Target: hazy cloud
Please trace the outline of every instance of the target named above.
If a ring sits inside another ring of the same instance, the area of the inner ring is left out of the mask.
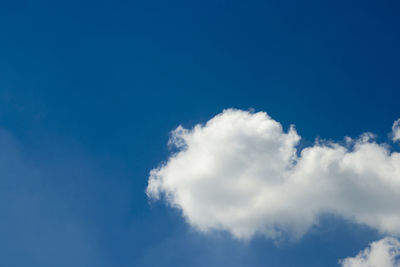
[[[54,145],[50,141],[39,148],[33,149],[23,143],[6,130],[0,128],[0,209],[1,213],[0,228],[1,241],[0,246],[0,266],[7,266],[105,266],[103,254],[99,245],[95,242],[97,234],[95,227],[100,227],[101,221],[110,216],[121,205],[120,201],[116,203],[106,196],[111,195],[120,196],[124,191],[120,190],[115,195],[114,186],[109,183],[105,186],[105,177],[92,159],[81,150],[75,151],[70,146]],[[97,207],[109,205],[110,209],[99,213]],[[107,188],[104,194],[102,188]]]

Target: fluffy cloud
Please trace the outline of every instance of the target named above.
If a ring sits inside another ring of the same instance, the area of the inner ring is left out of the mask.
[[[400,267],[400,242],[396,239],[387,237],[383,239],[376,242],[371,243],[369,247],[362,251],[355,257],[350,257],[340,261],[342,267]]]
[[[393,139],[394,142],[399,141],[400,141],[400,119],[399,119],[395,121],[392,127],[392,131]]]
[[[262,234],[272,238],[288,237],[299,238],[312,226],[318,223],[318,217],[324,213],[332,213],[361,224],[367,225],[384,233],[400,234],[400,214],[398,208],[400,201],[400,153],[388,151],[387,145],[376,144],[373,140],[373,135],[366,133],[356,140],[347,138],[345,144],[318,141],[312,146],[297,152],[296,148],[300,138],[293,126],[286,133],[280,124],[263,112],[253,113],[239,110],[229,109],[213,118],[204,125],[198,125],[191,129],[185,129],[181,126],[172,132],[170,143],[178,147],[178,152],[171,155],[167,161],[158,168],[151,170],[146,192],[149,198],[156,199],[162,198],[170,205],[180,210],[188,222],[200,231],[221,230],[228,231],[238,238],[249,238],[256,234]]]

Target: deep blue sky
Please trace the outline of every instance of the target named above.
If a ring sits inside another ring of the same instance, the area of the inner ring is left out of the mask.
[[[326,139],[340,140],[346,135],[355,137],[366,131],[375,132],[385,141],[393,121],[400,117],[400,15],[400,4],[395,1],[209,1],[0,1],[0,266],[62,267],[67,266],[278,266],[337,266],[337,259],[353,255],[380,236],[371,230],[328,216],[299,242],[276,245],[261,236],[243,244],[222,233],[215,236],[199,234],[186,225],[179,213],[160,203],[149,204],[145,192],[149,170],[167,158],[169,131],[182,124],[186,127],[205,121],[229,107],[265,111],[286,127],[293,123],[307,143],[319,136]]]

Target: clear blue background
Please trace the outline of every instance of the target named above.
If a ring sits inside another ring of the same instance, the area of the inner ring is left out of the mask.
[[[400,15],[399,1],[240,1],[236,0],[128,1],[0,1],[0,161],[0,266],[77,267],[132,266],[338,266],[337,259],[354,255],[371,241],[381,237],[375,232],[328,215],[299,242],[276,244],[260,236],[246,243],[231,239],[228,234],[205,235],[197,233],[188,227],[178,212],[158,203],[149,204],[144,193],[149,170],[167,158],[169,152],[166,146],[169,131],[181,124],[187,128],[207,120],[224,109],[232,107],[267,112],[286,127],[294,123],[306,146],[318,136],[325,139],[341,140],[345,135],[356,137],[364,131],[375,132],[384,142],[394,120],[400,117]]]

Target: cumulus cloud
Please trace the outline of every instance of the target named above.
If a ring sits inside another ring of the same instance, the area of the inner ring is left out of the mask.
[[[188,223],[201,231],[220,230],[228,231],[238,238],[247,239],[258,233],[274,239],[283,237],[300,238],[309,228],[318,223],[319,216],[324,213],[332,213],[357,223],[367,225],[384,233],[400,234],[400,215],[398,207],[400,200],[400,153],[388,151],[387,145],[376,143],[372,134],[367,133],[355,140],[348,138],[342,144],[318,140],[315,144],[300,151],[296,149],[301,138],[292,125],[288,131],[284,131],[280,123],[274,120],[264,112],[253,113],[241,110],[229,109],[211,119],[204,125],[197,125],[192,129],[185,129],[180,126],[172,132],[170,142],[178,148],[178,152],[172,154],[165,163],[151,171],[146,192],[150,199],[164,199],[169,205],[180,210]]]
[[[400,141],[400,119],[399,119],[395,121],[392,127],[392,136],[393,136],[392,138],[394,142],[399,141]]]
[[[358,255],[354,257],[350,257],[340,261],[341,267],[400,267],[400,242],[396,239],[388,237],[381,240],[371,243],[369,247],[362,251],[358,253]]]

